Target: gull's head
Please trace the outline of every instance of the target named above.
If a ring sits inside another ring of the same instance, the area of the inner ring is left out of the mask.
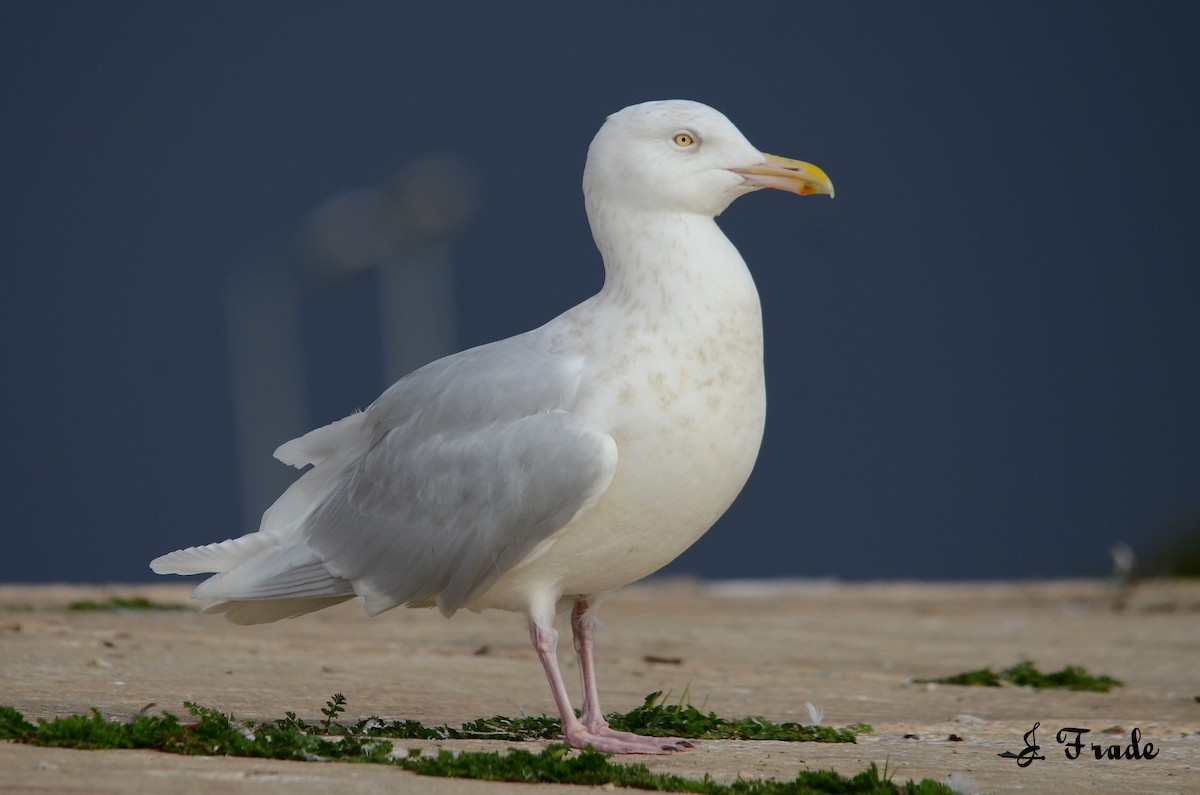
[[[821,169],[804,162],[766,154],[755,148],[723,114],[701,103],[683,100],[653,101],[631,106],[609,116],[589,148],[582,186],[590,210],[615,205],[634,210],[674,212],[716,216],[740,195],[763,188],[774,188],[801,194],[833,194],[833,185]]]

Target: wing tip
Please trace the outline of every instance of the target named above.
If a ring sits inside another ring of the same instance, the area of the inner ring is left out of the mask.
[[[200,546],[193,546],[171,552],[153,559],[149,564],[152,571],[159,574],[177,574],[220,573],[229,571],[276,544],[272,540],[260,533],[256,532],[236,538]]]

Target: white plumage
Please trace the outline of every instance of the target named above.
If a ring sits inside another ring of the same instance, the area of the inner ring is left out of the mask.
[[[444,614],[492,607],[526,613],[570,743],[611,752],[659,752],[680,748],[677,742],[613,732],[604,721],[596,696],[591,647],[595,608],[607,593],[656,571],[686,549],[725,511],[745,483],[757,456],[765,417],[761,319],[757,292],[746,265],[712,220],[737,196],[764,187],[833,195],[829,179],[815,166],[759,153],[722,114],[697,102],[665,101],[631,106],[609,117],[589,148],[583,183],[588,218],[607,273],[600,293],[535,330],[435,361],[401,379],[365,410],[280,446],[275,457],[298,468],[313,465],[265,513],[258,531],[233,540],[175,551],[150,563],[157,573],[216,572],[193,595],[237,623],[258,623],[306,613],[361,595],[371,616],[400,605],[437,606]],[[583,719],[571,710],[556,659],[555,615],[570,610],[584,677]]]

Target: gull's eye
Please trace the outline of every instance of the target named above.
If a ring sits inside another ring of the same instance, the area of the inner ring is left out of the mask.
[[[675,145],[681,148],[685,148],[693,146],[696,142],[695,136],[688,132],[682,131],[676,133],[673,138],[673,141]]]

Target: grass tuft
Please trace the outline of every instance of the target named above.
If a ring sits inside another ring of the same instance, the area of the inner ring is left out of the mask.
[[[157,603],[145,597],[111,597],[99,603],[93,600],[83,600],[70,603],[67,610],[77,612],[146,611],[188,611],[193,609],[189,606],[184,604],[167,604]]]
[[[26,721],[23,715],[15,709],[9,706],[0,706],[0,739],[5,740],[26,741],[26,738],[31,737],[36,730],[36,726]]]
[[[610,725],[615,729],[651,736],[678,737],[693,739],[777,740],[794,742],[855,743],[857,734],[868,733],[872,730],[868,724],[858,723],[842,728],[802,724],[791,722],[776,724],[758,716],[733,719],[721,718],[711,711],[706,714],[690,704],[665,705],[662,691],[647,695],[642,706],[623,714],[609,715]]]
[[[1059,671],[1045,674],[1037,670],[1031,661],[1025,660],[996,674],[989,668],[964,672],[955,675],[931,679],[914,679],[914,683],[930,683],[954,685],[999,687],[1005,682],[1020,686],[1032,687],[1036,689],[1066,689],[1074,691],[1107,692],[1114,687],[1124,685],[1121,681],[1105,675],[1091,676],[1084,667],[1068,665]]]
[[[559,742],[537,753],[516,747],[505,752],[440,752],[429,757],[414,749],[406,755],[393,754],[393,744],[381,734],[389,732],[419,739],[449,739],[451,735],[504,739],[526,739],[558,732],[558,721],[548,718],[493,718],[470,722],[457,731],[444,727],[426,727],[415,721],[385,723],[374,717],[346,727],[333,722],[345,711],[346,700],[339,692],[326,703],[321,723],[309,724],[289,711],[284,718],[255,724],[188,701],[184,705],[192,720],[185,724],[169,712],[160,716],[138,715],[124,723],[104,718],[99,711],[31,723],[12,707],[0,706],[0,739],[42,746],[95,749],[148,749],[177,754],[238,756],[313,761],[349,761],[396,765],[419,774],[500,781],[564,783],[724,795],[774,795],[778,793],[845,793],[869,795],[944,795],[952,790],[929,779],[897,786],[873,766],[851,778],[829,771],[801,772],[794,781],[758,780],[719,784],[706,775],[700,779],[651,772],[645,765],[612,763],[608,756],[590,750],[574,751]],[[772,724],[757,717],[730,721],[688,705],[662,706],[660,693],[652,693],[638,709],[610,718],[615,722],[632,717],[653,727],[688,732],[685,736],[813,740],[790,728],[796,724]],[[870,730],[861,723],[839,732],[850,732],[849,739],[819,739],[815,741],[853,742],[853,731]]]
[[[827,793],[842,793],[848,795],[949,795],[953,791],[944,785],[929,779],[898,786],[880,775],[874,764],[851,778],[832,771],[802,771],[792,781],[764,780],[747,781],[739,779],[731,784],[720,784],[706,774],[701,780],[673,774],[655,773],[642,764],[615,764],[605,755],[589,750],[575,752],[563,744],[554,744],[539,753],[514,748],[503,754],[495,752],[463,752],[456,754],[444,750],[432,757],[412,755],[401,764],[408,769],[423,775],[528,783],[560,783],[593,786],[610,786],[669,792],[702,793],[709,795],[820,795]]]
[[[648,695],[641,706],[626,713],[612,713],[606,717],[614,729],[652,736],[665,736],[689,739],[720,739],[773,740],[797,742],[854,743],[858,734],[869,733],[872,729],[868,724],[857,723],[847,727],[806,726],[795,723],[775,724],[760,717],[724,719],[711,712],[705,714],[691,704],[665,705],[661,703],[664,694],[660,691]],[[498,715],[464,723],[461,727],[440,726],[430,727],[413,720],[385,721],[377,717],[366,718],[347,728],[348,733],[395,739],[441,740],[475,739],[517,741],[561,738],[560,719],[547,716],[510,717]]]

